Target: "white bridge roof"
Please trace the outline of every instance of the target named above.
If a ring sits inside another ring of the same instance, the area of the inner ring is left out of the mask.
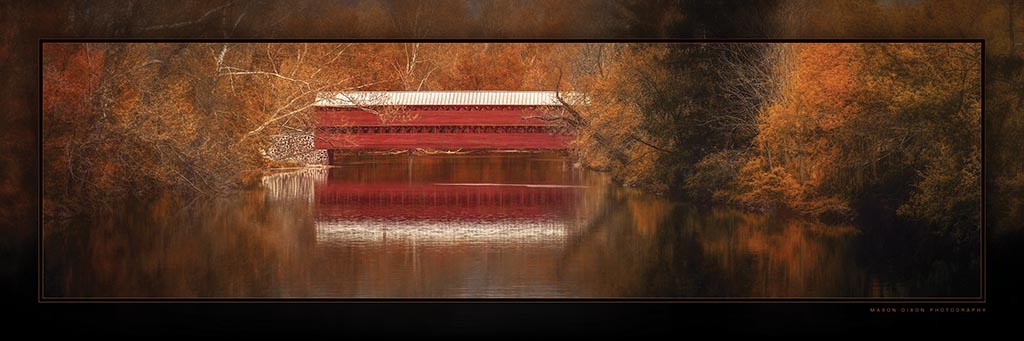
[[[322,107],[349,107],[395,105],[503,105],[526,106],[558,106],[562,104],[557,100],[555,91],[353,91],[351,92],[322,92],[318,94],[315,105]],[[576,97],[570,93],[563,93],[562,97],[568,102],[570,97]]]

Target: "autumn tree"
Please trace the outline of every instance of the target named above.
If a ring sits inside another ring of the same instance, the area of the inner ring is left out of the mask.
[[[46,44],[44,48],[43,71],[42,118],[43,124],[49,128],[43,131],[43,162],[47,177],[44,185],[43,212],[51,216],[63,208],[60,202],[65,199],[57,194],[79,196],[80,189],[91,186],[95,181],[106,182],[106,180],[90,180],[103,175],[89,174],[94,167],[81,167],[79,163],[89,162],[93,166],[97,160],[83,160],[81,151],[86,149],[88,154],[99,147],[95,137],[87,137],[77,132],[96,128],[102,116],[95,110],[94,99],[98,90],[104,55],[101,50],[95,49],[90,50],[81,45],[59,44]],[[105,166],[99,166],[94,169],[100,169]]]
[[[736,92],[729,93],[738,85],[726,81],[729,70],[746,67],[757,58],[734,58],[736,53],[762,55],[765,46],[700,44],[688,45],[624,44],[603,48],[585,47],[575,72],[581,74],[575,82],[573,90],[585,94],[586,102],[577,106],[587,124],[581,129],[575,147],[586,162],[594,167],[611,170],[616,178],[630,185],[650,188],[659,192],[671,192],[678,196],[689,196],[680,190],[686,178],[693,175],[696,164],[707,155],[738,145],[745,146],[753,136],[753,130],[743,134],[734,130],[754,115],[732,106]],[[729,115],[736,120],[724,119],[722,115]]]
[[[980,44],[807,44],[790,46],[794,51],[779,91],[780,98],[768,106],[755,141],[756,151],[739,172],[735,200],[753,207],[786,206],[815,216],[852,217],[857,210],[872,206],[932,226],[959,239],[969,238],[979,225],[981,179]]]
[[[246,173],[259,172],[268,162],[262,155],[271,135],[286,131],[309,131],[312,121],[310,113],[319,92],[361,89],[394,80],[382,77],[371,70],[355,67],[364,56],[351,54],[347,44],[60,44],[47,46],[44,73],[46,132],[44,158],[47,162],[47,197],[64,201],[69,212],[85,209],[74,205],[89,205],[127,196],[142,196],[162,190],[211,194],[221,193],[237,187]]]
[[[985,38],[985,88],[986,168],[985,181],[988,210],[996,233],[1020,231],[1019,227],[1024,225],[1024,201],[1019,199],[1024,191],[1024,163],[1018,155],[1023,148],[1020,136],[1024,135],[1024,107],[1021,103],[1024,86],[1024,58],[1021,39],[1024,29],[1024,2],[1017,0],[984,1],[979,0],[895,1],[814,1],[798,0],[784,2],[774,14],[774,24],[781,37],[826,38],[872,38],[882,36],[894,38]]]
[[[854,63],[856,51],[851,45],[835,44],[789,46],[792,57],[780,60],[779,68],[789,69],[782,81],[776,84],[779,98],[765,107],[754,142],[757,152],[751,155],[741,169],[736,198],[739,202],[752,207],[771,208],[779,205],[797,207],[819,215],[823,209],[846,211],[842,204],[833,198],[819,195],[818,188],[822,184],[829,169],[835,166],[838,155],[834,149],[838,147],[833,141],[836,131],[849,117],[858,113],[859,108],[852,97],[857,85],[856,75],[859,65]],[[826,203],[833,207],[814,207]]]
[[[866,62],[873,66],[864,77],[866,92],[863,102],[876,115],[862,116],[859,125],[873,144],[873,151],[857,150],[844,150],[844,155],[863,156],[868,162],[883,163],[885,169],[898,169],[902,166],[913,170],[913,176],[905,177],[889,172],[890,179],[873,178],[871,184],[882,183],[901,185],[899,178],[911,184],[908,198],[898,208],[900,214],[939,228],[939,232],[951,235],[958,239],[975,239],[981,223],[982,156],[981,151],[982,127],[981,100],[981,46],[977,43],[961,44],[891,44],[866,46]],[[873,170],[873,175],[884,176],[882,171]],[[863,134],[854,134],[855,138],[863,140]],[[872,164],[877,169],[884,167]]]

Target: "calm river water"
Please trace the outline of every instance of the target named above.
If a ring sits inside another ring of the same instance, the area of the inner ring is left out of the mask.
[[[222,198],[186,203],[157,198],[151,202],[127,204],[115,215],[93,220],[44,225],[44,297],[272,297],[377,298],[798,297],[924,297],[979,296],[978,262],[959,259],[952,248],[896,226],[823,226],[794,218],[670,201],[612,185],[606,175],[574,167],[569,159],[557,153],[510,154],[350,156],[336,160],[336,167],[274,175],[265,179],[263,186]]]

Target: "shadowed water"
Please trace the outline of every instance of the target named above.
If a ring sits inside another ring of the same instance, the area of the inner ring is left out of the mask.
[[[334,161],[337,167],[299,171],[267,177],[262,186],[226,197],[186,203],[164,198],[126,204],[114,216],[44,225],[44,297],[324,297],[329,298],[628,297],[940,297],[980,295],[977,261],[959,259],[951,249],[898,226],[826,226],[791,217],[757,214],[726,208],[710,208],[658,198],[612,185],[605,175],[574,167],[569,159],[557,153],[524,154],[347,156]]]

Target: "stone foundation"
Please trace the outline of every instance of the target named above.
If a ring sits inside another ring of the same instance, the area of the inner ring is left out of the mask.
[[[278,135],[271,137],[271,144],[265,153],[269,158],[275,161],[284,162],[298,162],[308,164],[327,164],[327,154],[326,150],[317,150],[314,146],[314,137],[312,133],[287,133]]]

